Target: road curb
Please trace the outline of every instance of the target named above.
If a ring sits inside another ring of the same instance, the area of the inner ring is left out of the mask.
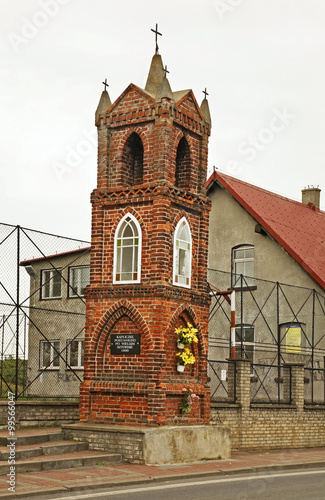
[[[306,469],[325,468],[325,461],[319,462],[305,462],[279,465],[277,464],[266,466],[251,466],[234,468],[227,470],[223,469],[219,469],[215,471],[201,471],[177,474],[167,474],[156,477],[120,479],[117,481],[108,481],[98,484],[71,486],[64,486],[45,489],[47,488],[11,493],[0,493],[0,499],[4,500],[16,498],[25,498],[51,494],[66,493],[68,494],[78,492],[98,490],[105,488],[112,488],[125,485],[126,486],[139,485],[149,483],[157,483],[168,480],[175,480],[192,479],[200,477],[219,476],[226,476],[239,474],[256,473],[262,473],[274,471],[294,470],[303,468]]]

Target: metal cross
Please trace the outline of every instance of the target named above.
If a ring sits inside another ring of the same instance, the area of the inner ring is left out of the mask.
[[[206,90],[202,91],[205,95],[205,100],[208,94],[209,95],[206,88],[204,89]]]
[[[155,53],[158,54],[159,50],[158,45],[158,35],[162,36],[163,35],[159,32],[158,31],[158,24],[156,24],[156,29],[151,29],[151,31],[155,33],[155,37],[156,49]]]
[[[167,77],[167,73],[169,73],[169,71],[167,69],[167,65],[164,66],[166,67],[162,70],[165,72],[165,77]]]
[[[110,86],[109,85],[107,82],[107,78],[105,78],[105,82],[102,82],[104,86],[104,90],[106,91],[106,87]]]

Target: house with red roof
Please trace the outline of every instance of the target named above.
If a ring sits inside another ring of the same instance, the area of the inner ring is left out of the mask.
[[[256,362],[282,363],[288,361],[301,361],[314,367],[322,364],[325,353],[324,331],[325,261],[325,212],[319,209],[320,189],[312,188],[302,190],[302,202],[298,202],[253,185],[215,170],[207,182],[207,192],[211,202],[209,229],[209,281],[216,289],[223,290],[236,289],[236,344],[238,352]],[[220,359],[229,355],[229,326],[213,317],[209,327],[210,337],[224,351],[216,350],[214,355]]]
[[[255,253],[254,266],[256,276],[267,279],[300,285],[320,288],[325,291],[325,213],[319,209],[319,199],[320,191],[317,187],[303,190],[303,202],[298,202],[279,195],[219,172],[215,171],[208,180],[207,185],[208,194],[212,202],[212,211],[210,217],[210,237],[209,244],[210,264],[217,262],[222,269],[229,269],[230,257],[221,252],[217,244],[225,245],[224,237],[228,238],[232,249],[241,245],[250,245],[258,248],[262,245],[261,252]],[[220,221],[220,215],[226,212],[227,216],[219,230],[223,240],[215,238],[215,217]]]

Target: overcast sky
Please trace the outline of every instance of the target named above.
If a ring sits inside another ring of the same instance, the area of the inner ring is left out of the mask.
[[[203,97],[202,90],[207,87],[212,123],[209,152],[209,170],[215,166],[221,171],[293,199],[300,200],[302,188],[313,185],[325,190],[325,122],[325,0],[0,0],[1,40],[0,110],[1,114],[0,221],[39,230],[86,240],[90,238],[91,207],[89,199],[96,182],[96,155],[94,115],[103,88],[102,81],[108,78],[110,99],[113,103],[131,82],[144,88],[155,46],[154,35],[150,30],[157,24],[163,36],[159,38],[159,51],[170,72],[168,76],[173,91],[192,88],[199,104]],[[325,210],[325,192],[322,197],[321,208]]]

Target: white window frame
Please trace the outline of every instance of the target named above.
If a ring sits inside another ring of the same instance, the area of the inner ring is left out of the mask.
[[[255,286],[255,281],[254,277],[255,271],[255,249],[253,245],[248,244],[244,244],[232,248],[232,276],[231,274],[232,286],[234,288],[241,288],[242,284],[241,283],[240,274],[245,278],[245,282],[243,282],[243,288],[247,288],[250,287]],[[253,257],[245,257],[241,258],[235,257],[236,251],[245,251],[247,250],[253,251]],[[253,273],[246,273],[246,264],[253,262]],[[244,264],[244,273],[237,273],[236,268],[237,264]]]
[[[84,358],[84,339],[67,339],[67,369],[71,369],[70,368],[75,370],[80,369],[84,369],[83,356]],[[77,365],[72,365],[71,362],[71,345],[74,341],[78,343],[78,351],[77,356],[78,354],[78,360]]]
[[[60,366],[60,357],[57,352],[60,352],[60,340],[55,339],[57,340],[41,340],[40,343],[40,352],[39,365],[41,370],[59,370]],[[43,360],[44,351],[44,347],[47,343],[50,347],[50,364],[47,366],[44,365]],[[55,366],[54,363],[58,363]]]
[[[142,233],[140,225],[136,218],[131,214],[127,213],[120,221],[115,232],[114,241],[114,253],[113,276],[113,284],[141,283],[141,264],[142,242]],[[123,252],[121,250],[122,259],[118,257],[119,248],[123,248],[120,246],[118,246],[118,242],[124,238],[119,235],[122,226],[128,218],[135,224],[138,234],[131,237],[126,237],[123,239],[129,239],[138,240],[137,244],[134,242],[132,246],[133,249],[132,254],[132,267],[130,272],[132,275],[136,273],[137,276],[136,279],[126,279],[128,280],[118,279],[118,276],[122,275],[121,269],[123,256]],[[135,269],[134,249],[136,246],[138,250],[136,262],[137,266],[136,272]],[[120,260],[120,269],[117,268]]]
[[[182,217],[178,223],[175,229],[174,236],[173,253],[174,257],[173,266],[173,285],[186,288],[191,288],[191,277],[192,255],[192,237],[190,227],[185,217]],[[184,250],[188,253],[185,258],[185,267],[187,267],[185,274],[179,274],[178,271],[180,254],[180,250]],[[180,239],[179,235],[182,230],[185,224],[186,225],[189,233],[189,241]],[[185,279],[185,283],[181,282]]]
[[[69,267],[69,276],[68,297],[71,298],[76,298],[81,297],[85,294],[82,291],[82,273],[83,270],[89,270],[90,273],[90,267],[85,265],[86,266],[75,266]],[[77,281],[76,279],[76,283],[73,282],[73,278],[75,271],[79,275]],[[76,293],[74,293],[74,289],[78,289]],[[86,287],[89,283],[89,280],[87,284]]]
[[[62,297],[62,282],[61,269],[57,269],[51,268],[53,269],[45,269],[41,270],[41,299],[44,300],[50,300],[61,299]],[[60,295],[53,295],[54,282],[54,278],[53,280],[55,274],[61,275],[60,276]],[[49,285],[49,294],[47,297],[45,294],[46,286]],[[45,278],[45,273],[49,273],[51,275],[47,278]]]

